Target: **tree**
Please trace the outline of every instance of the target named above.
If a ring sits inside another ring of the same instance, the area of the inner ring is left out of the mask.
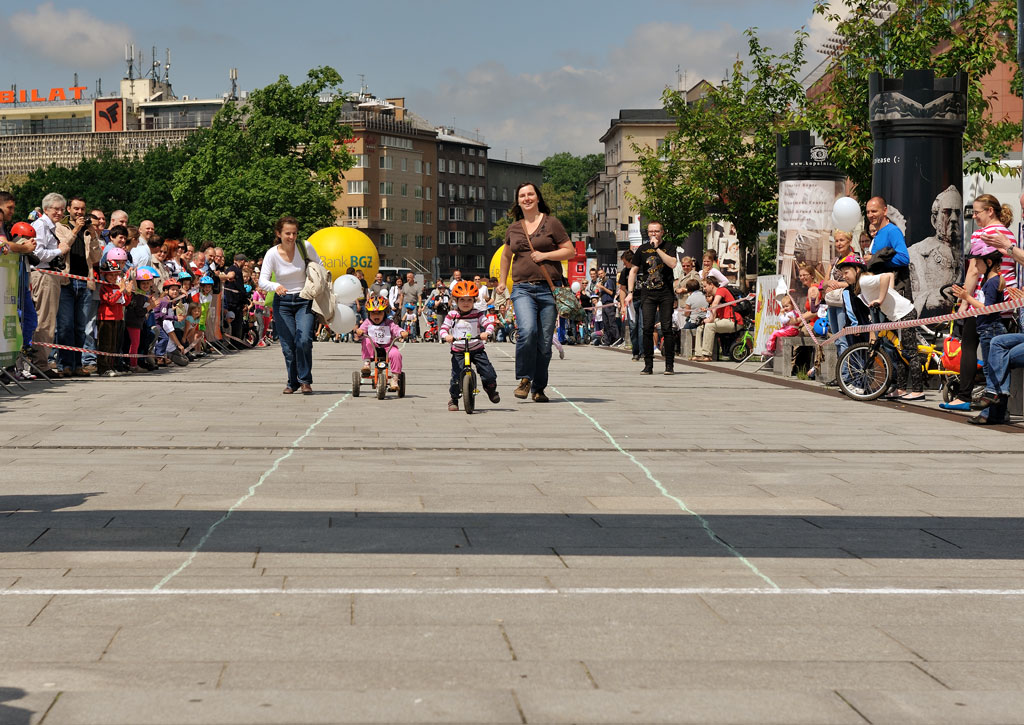
[[[690,177],[692,166],[689,159],[666,147],[660,150],[631,143],[633,150],[637,154],[642,193],[637,196],[628,191],[626,195],[635,211],[644,219],[661,221],[666,231],[666,240],[680,245],[694,227],[701,226],[707,219],[707,194],[697,180]]]
[[[504,243],[507,231],[513,220],[512,216],[509,214],[505,214],[498,219],[498,221],[493,224],[489,232],[489,238],[499,242]]]
[[[797,32],[792,50],[777,55],[762,46],[754,29],[746,31],[751,66],[748,72],[743,61],[737,60],[730,76],[698,103],[688,104],[683,93],[667,88],[663,96],[664,107],[677,123],[677,129],[667,136],[665,149],[638,149],[649,213],[679,226],[679,234],[707,215],[734,223],[741,248],[738,262],[741,282],[745,281],[744,262],[747,248],[758,243],[759,232],[777,225],[776,133],[801,127],[805,96],[799,80],[807,33]]]
[[[260,256],[269,244],[274,222],[284,214],[298,217],[302,236],[334,223],[333,201],[344,170],[353,166],[355,159],[342,143],[351,136],[351,128],[338,122],[345,98],[340,89],[342,79],[334,69],[326,67],[310,70],[306,81],[293,87],[286,76],[252,93],[244,106],[230,101],[216,114],[211,127],[195,134],[193,153],[174,176],[173,197],[185,209],[184,232],[195,241],[213,240],[230,252]]]
[[[833,162],[851,179],[863,195],[871,189],[873,145],[869,123],[868,76],[873,72],[896,78],[907,70],[929,68],[942,78],[966,71],[969,80],[967,129],[964,138],[964,152],[981,151],[983,157],[965,160],[965,173],[1013,173],[997,163],[1020,137],[1020,127],[1012,121],[992,117],[992,97],[984,94],[982,80],[1001,63],[1012,63],[1016,73],[1011,88],[1020,96],[1020,77],[1014,54],[1017,10],[1015,0],[921,2],[917,0],[895,0],[889,3],[892,13],[881,26],[877,25],[875,0],[840,0],[850,14],[843,19],[828,1],[818,0],[813,11],[834,23],[841,47],[831,72],[822,84],[824,91],[814,97],[807,111],[812,125],[823,137]]]
[[[569,233],[585,233],[587,228],[587,183],[590,178],[604,170],[604,156],[600,154],[592,154],[584,156],[576,156],[568,152],[561,152],[548,157],[541,162],[544,186],[558,192],[568,194],[567,201],[560,205],[560,212],[554,212]],[[542,191],[546,202],[554,210],[552,203],[547,191]]]

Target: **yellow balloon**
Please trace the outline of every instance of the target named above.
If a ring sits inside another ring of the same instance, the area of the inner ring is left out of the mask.
[[[344,275],[349,267],[362,270],[367,281],[372,282],[379,268],[379,258],[377,250],[371,239],[363,232],[355,228],[334,226],[319,230],[309,237],[309,241],[334,279]]]
[[[501,256],[505,245],[501,245],[495,252],[491,259],[489,267],[489,276],[496,279],[499,277]],[[562,266],[563,278],[568,280],[568,262],[564,260],[561,263]],[[513,285],[513,283],[510,272],[506,282],[506,287],[510,289]],[[510,269],[511,272],[511,264]]]

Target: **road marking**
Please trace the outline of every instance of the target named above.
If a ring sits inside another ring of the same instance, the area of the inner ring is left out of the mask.
[[[391,596],[580,596],[685,596],[692,595],[715,596],[864,596],[931,597],[968,596],[999,597],[1024,597],[1024,589],[950,588],[896,588],[892,587],[870,588],[782,588],[759,587],[739,588],[717,587],[640,587],[486,588],[368,588],[350,587],[279,589],[281,588],[255,588],[71,589],[0,589],[0,596],[109,596],[132,597],[175,596],[239,596],[244,595],[277,596],[335,596],[368,595]]]
[[[351,395],[347,392],[333,404],[293,442],[285,453],[276,459],[273,463],[260,477],[256,483],[249,487],[248,492],[232,505],[223,516],[211,525],[183,563],[175,570],[166,576],[153,588],[153,592],[158,592],[175,577],[191,565],[199,552],[217,528],[231,517],[234,511],[255,495],[256,491],[278,468],[281,463],[286,460],[297,450],[300,443],[347,398]]]

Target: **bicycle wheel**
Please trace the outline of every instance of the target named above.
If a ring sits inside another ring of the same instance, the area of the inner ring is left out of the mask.
[[[406,376],[405,372],[401,372],[398,377],[398,398],[405,398],[406,382]]]
[[[359,397],[361,381],[361,376],[359,371],[354,371],[352,375],[352,397]]]
[[[960,375],[950,375],[944,377],[942,389],[943,402],[948,404],[957,397],[959,391],[960,381]]]
[[[893,365],[889,357],[881,349],[875,349],[871,342],[862,342],[850,346],[840,357],[837,364],[837,381],[844,394],[856,400],[867,401],[876,399],[885,393],[890,386],[893,376]]]
[[[382,371],[378,371],[376,388],[377,398],[380,400],[384,399],[387,391],[387,375]]]
[[[733,361],[738,362],[742,362],[750,354],[752,341],[751,337],[749,333],[744,333],[738,340],[733,343],[730,349],[730,356]]]
[[[469,371],[464,371],[462,377],[461,382],[463,403],[464,409],[467,414],[471,414],[474,410],[475,406],[475,377],[473,373]]]

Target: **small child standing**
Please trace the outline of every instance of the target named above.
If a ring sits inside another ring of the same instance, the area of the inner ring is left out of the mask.
[[[456,304],[446,315],[439,332],[441,339],[450,344],[450,351],[452,355],[452,372],[450,382],[450,399],[448,403],[448,411],[457,411],[461,393],[459,383],[463,368],[465,351],[469,349],[471,364],[475,365],[484,389],[492,403],[500,403],[500,396],[497,389],[497,375],[484,349],[486,341],[494,332],[494,319],[484,311],[475,308],[479,289],[475,282],[461,279],[451,290]]]
[[[124,312],[130,296],[122,273],[126,267],[127,254],[122,248],[113,247],[101,264],[102,281],[97,318],[97,353],[97,375],[107,377],[116,377],[122,374],[117,372],[113,354],[120,352],[124,331]]]
[[[355,330],[355,340],[361,340],[362,360],[361,374],[364,379],[370,377],[371,363],[375,358],[376,347],[387,348],[388,367],[392,375],[388,388],[393,392],[398,390],[398,377],[401,373],[403,360],[401,352],[393,343],[396,338],[407,339],[408,333],[387,317],[390,306],[386,297],[382,295],[371,295],[366,301],[367,318]]]
[[[800,330],[798,324],[800,315],[791,296],[785,295],[778,298],[781,308],[780,320],[781,328],[771,333],[766,345],[767,353],[773,356],[778,339],[784,337],[794,337],[800,335]]]
[[[149,268],[138,268],[135,273],[135,281],[128,289],[132,295],[124,314],[125,328],[129,338],[129,352],[133,357],[129,357],[129,370],[134,373],[139,373],[149,369],[148,364],[143,366],[141,358],[135,356],[139,351],[142,329],[152,307],[150,296],[153,289],[155,276]]]
[[[179,366],[184,366],[188,364],[188,360],[179,350],[183,347],[176,334],[174,324],[177,319],[173,301],[179,296],[180,284],[176,278],[172,277],[164,281],[162,295],[157,304],[154,311],[154,318],[158,327],[158,334],[156,346],[154,351],[158,359],[158,365],[166,368],[172,361]]]

